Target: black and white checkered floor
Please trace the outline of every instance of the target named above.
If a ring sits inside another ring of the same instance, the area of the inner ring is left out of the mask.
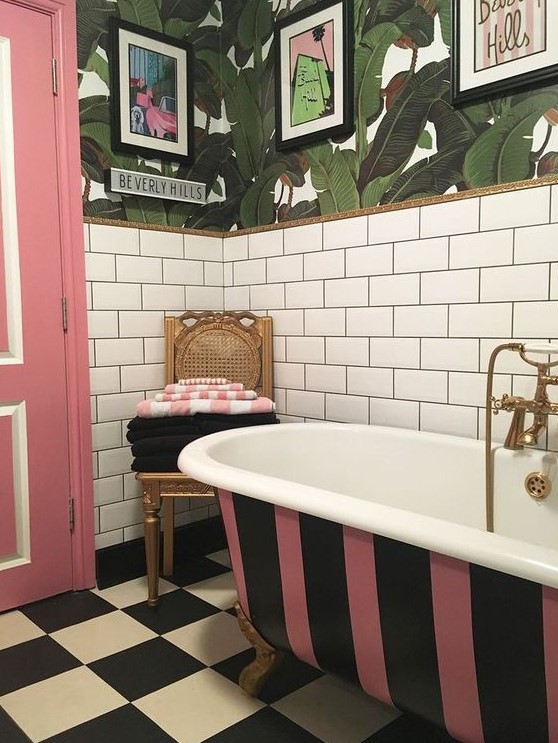
[[[226,550],[203,558],[192,559],[172,576],[172,581],[161,581],[161,600],[157,610],[146,607],[146,583],[144,577],[105,589],[66,594],[0,614],[0,742],[46,741],[60,743],[171,743],[320,743],[445,743],[452,740],[440,731],[382,705],[351,686],[288,657],[264,686],[260,700],[249,697],[236,684],[239,672],[255,654],[241,634],[231,608],[236,596]]]

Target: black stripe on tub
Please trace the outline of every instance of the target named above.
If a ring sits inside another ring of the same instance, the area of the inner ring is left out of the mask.
[[[344,678],[358,683],[358,678],[351,627],[344,555],[343,528],[340,524],[305,514],[300,514],[300,529],[309,622],[313,648],[318,663],[321,668]]]
[[[529,743],[548,743],[547,703],[544,664],[544,650],[542,604],[542,588],[538,584],[476,565],[470,565],[472,603],[473,637],[482,720],[486,743],[507,743],[514,741]]]
[[[286,629],[277,541],[274,505],[234,493],[233,500],[251,618],[253,625],[268,642],[276,649],[290,650]]]
[[[432,602],[430,555],[428,551],[414,546],[375,535],[374,541],[376,572],[381,627],[389,690],[395,707],[412,712],[444,727],[443,709],[437,659]]]

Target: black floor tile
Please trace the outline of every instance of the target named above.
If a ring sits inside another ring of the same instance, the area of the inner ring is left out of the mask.
[[[21,612],[42,629],[48,633],[109,613],[116,610],[114,606],[90,591],[81,591],[66,593],[31,604],[21,608]]]
[[[67,671],[82,665],[75,657],[48,636],[43,636],[5,649],[0,652],[0,696]]]
[[[215,576],[231,571],[229,568],[205,557],[193,557],[179,561],[175,561],[173,574],[170,576],[164,576],[165,579],[180,586],[184,586],[208,579]]]
[[[101,590],[145,575],[146,571],[145,556],[145,545],[143,537],[131,541],[101,549],[96,551],[96,569],[97,585]],[[193,556],[197,557],[216,552],[226,547],[225,533],[222,520],[219,516],[198,522],[175,528],[174,553],[174,559],[175,567],[187,561]]]
[[[271,708],[264,708],[246,719],[207,739],[203,743],[320,743],[320,740],[290,720]]]
[[[177,590],[161,596],[157,607],[149,607],[145,601],[126,608],[123,611],[155,632],[162,634],[220,612],[218,608],[183,590]]]
[[[121,743],[174,743],[175,739],[168,735],[152,721],[131,705],[127,705],[47,739],[42,743],[113,743],[117,741]]]
[[[263,702],[270,704],[276,701],[322,676],[323,672],[299,660],[291,654],[285,654],[281,663],[273,672],[270,677],[266,680],[258,697]],[[237,684],[241,670],[255,658],[255,652],[252,648],[216,664],[211,668]]]
[[[205,668],[205,665],[162,638],[156,638],[89,664],[89,668],[130,701],[135,700],[184,678]]]
[[[384,728],[368,738],[362,743],[459,743],[444,731],[434,725],[420,719],[407,715],[398,718]]]
[[[30,740],[0,706],[0,740],[3,743],[30,743]]]

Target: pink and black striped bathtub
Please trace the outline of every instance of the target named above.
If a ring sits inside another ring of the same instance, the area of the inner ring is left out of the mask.
[[[496,490],[496,534],[485,532],[484,459],[482,442],[447,436],[372,426],[312,423],[237,429],[212,435],[189,444],[180,455],[178,466],[192,476],[217,487],[241,607],[259,632],[273,647],[291,652],[303,661],[358,684],[373,697],[439,725],[453,737],[467,743],[558,743],[558,550],[558,530],[548,529],[548,520],[556,522],[558,492],[542,504],[531,501],[522,486],[526,475],[535,470],[555,476],[556,455],[543,451],[495,452]],[[516,538],[523,522],[529,541]],[[538,522],[546,524],[541,539],[535,535]],[[517,510],[518,525],[506,509]]]

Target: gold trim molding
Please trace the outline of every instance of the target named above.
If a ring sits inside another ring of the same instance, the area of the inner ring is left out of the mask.
[[[410,200],[384,205],[296,220],[270,224],[250,228],[228,231],[200,230],[119,220],[97,217],[83,217],[84,223],[152,230],[164,232],[207,236],[227,239],[238,236],[291,228],[297,226],[322,223],[357,217],[451,202],[466,199],[476,198],[521,190],[558,184],[558,174],[539,178],[492,186],[443,195]]]

